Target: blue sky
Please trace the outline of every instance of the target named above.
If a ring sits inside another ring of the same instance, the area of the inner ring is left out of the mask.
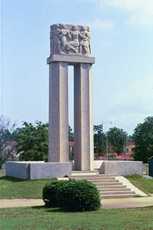
[[[142,122],[144,118],[153,114],[153,12],[153,0],[103,0],[52,0],[1,0],[3,3],[3,33],[0,37],[3,48],[3,55],[0,56],[0,87],[1,93],[0,114],[3,114],[15,122],[40,120],[45,122],[48,121],[48,67],[46,64],[46,59],[49,54],[49,25],[56,23],[85,24],[90,25],[92,33],[92,53],[96,58],[96,62],[93,68],[93,88],[94,110],[94,124],[103,123],[105,129],[114,126],[121,127],[131,134],[137,123]],[[69,94],[70,108],[70,123],[72,124],[73,117],[72,102],[72,75],[70,72],[70,90]]]

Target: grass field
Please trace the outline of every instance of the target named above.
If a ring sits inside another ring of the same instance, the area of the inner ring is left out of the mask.
[[[65,212],[55,209],[47,209],[43,207],[35,207],[31,208],[18,208],[0,209],[0,229],[7,230],[49,230],[153,230],[153,208],[125,209],[110,209],[108,210],[104,209],[94,212],[75,213]],[[49,181],[47,180],[39,180],[27,181],[9,178],[4,176],[4,174],[0,172],[0,199],[5,198],[41,198],[42,190],[43,186]],[[144,191],[148,193],[152,193],[153,189],[153,180],[147,179],[137,176],[128,177],[131,182]]]
[[[4,170],[0,169],[0,177],[4,176],[5,174]]]
[[[41,198],[42,190],[42,189],[44,186],[49,180],[33,180],[29,181],[9,178],[10,177],[0,177],[0,199],[7,198]]]
[[[0,171],[0,199],[5,198],[41,198],[42,190],[42,189],[47,182],[49,181],[48,179],[38,180],[33,180],[29,181],[25,180],[15,179],[7,177],[4,176],[4,173],[1,169]],[[140,176],[131,176],[127,177],[135,186],[139,188],[143,191],[148,194],[151,193],[153,193],[153,180],[151,179],[147,179]]]
[[[6,177],[5,178],[4,173],[1,169],[0,172],[0,199],[7,198],[41,198],[42,193],[42,189],[44,186],[49,180],[33,180],[29,181],[25,180],[21,180],[19,179]]]
[[[74,213],[65,213],[57,210],[41,208],[15,208],[11,209],[0,209],[0,229],[7,230],[21,230],[19,229],[26,230],[64,230],[153,230],[153,208],[134,209],[130,209],[102,210],[94,212]]]
[[[129,179],[131,182],[132,183],[137,187],[143,191],[148,194],[151,193],[153,194],[153,179],[147,179],[143,177],[139,176],[128,176],[127,179]]]

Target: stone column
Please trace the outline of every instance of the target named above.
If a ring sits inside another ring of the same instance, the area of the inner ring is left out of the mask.
[[[55,162],[67,162],[69,157],[68,142],[68,64],[67,64],[63,62],[52,62],[49,66],[49,120],[49,148],[48,161]]]
[[[93,133],[92,114],[91,101],[90,86],[91,76],[90,72],[91,64],[77,64],[75,65],[74,66],[74,124],[75,142],[74,151],[75,165],[75,169],[78,170],[92,170],[93,150]]]

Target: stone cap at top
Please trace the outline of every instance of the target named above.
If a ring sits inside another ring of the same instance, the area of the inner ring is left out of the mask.
[[[71,25],[63,24],[55,24],[50,27],[50,37],[51,47],[50,45],[51,50],[51,54],[60,54],[77,55],[81,55],[90,56],[91,52],[90,43],[90,31],[88,26]]]
[[[94,63],[94,59],[91,55],[90,36],[90,30],[88,26],[77,25],[59,24],[55,24],[50,26],[50,56],[47,62],[49,63],[54,61],[63,60],[67,60],[71,62],[80,62],[84,62],[83,60],[87,60],[85,62],[88,63]],[[72,61],[71,60],[72,57]]]

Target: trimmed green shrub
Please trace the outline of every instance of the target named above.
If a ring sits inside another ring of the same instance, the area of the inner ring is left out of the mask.
[[[42,197],[46,207],[58,207],[62,206],[60,204],[60,200],[61,194],[60,196],[61,191],[61,187],[64,186],[62,185],[68,181],[59,181],[56,179],[51,180],[48,184],[47,183],[43,189],[43,192]]]
[[[96,210],[100,208],[100,196],[98,191],[95,185],[92,183],[86,180],[70,180],[69,183],[63,184],[62,189],[62,193],[60,193],[61,206],[64,210],[69,211],[89,211]]]
[[[61,208],[66,211],[89,211],[96,210],[100,208],[100,196],[98,191],[95,185],[92,183],[86,180],[73,180],[63,181],[53,180],[43,188],[43,201],[45,202],[45,206],[54,208],[57,207]]]

